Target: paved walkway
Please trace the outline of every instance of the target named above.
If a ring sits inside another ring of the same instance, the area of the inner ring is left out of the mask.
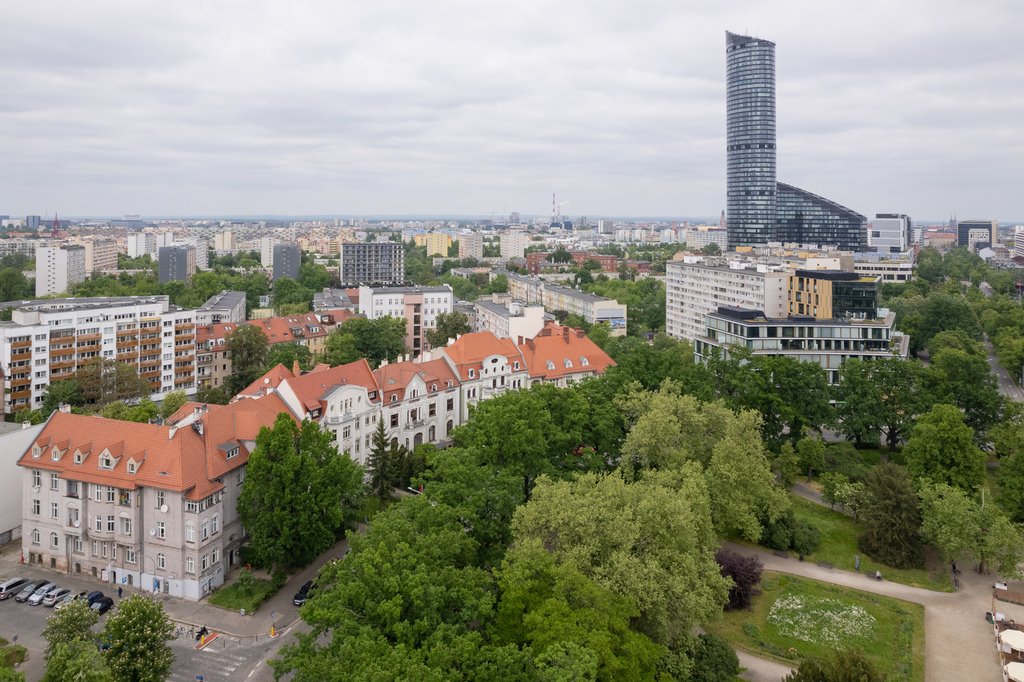
[[[985,614],[992,609],[992,577],[980,575],[968,569],[961,573],[961,589],[954,593],[942,593],[886,581],[878,582],[863,574],[821,567],[815,564],[777,556],[769,551],[738,545],[729,545],[732,550],[748,555],[758,555],[766,569],[805,577],[917,603],[925,606],[926,648],[926,678],[927,682],[997,681],[1002,678],[991,627],[985,620]]]

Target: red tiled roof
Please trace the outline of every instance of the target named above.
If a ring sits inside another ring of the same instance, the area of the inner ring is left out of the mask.
[[[247,323],[261,329],[267,337],[270,344],[293,342],[307,338],[313,338],[325,336],[329,333],[313,313],[306,313],[301,315],[281,316],[249,321]]]
[[[603,374],[609,366],[616,364],[609,356],[580,330],[548,322],[537,336],[519,345],[531,378],[556,379],[566,376],[578,374]]]
[[[488,357],[495,355],[501,355],[506,357],[510,364],[523,359],[520,351],[510,339],[497,337],[493,333],[484,331],[464,334],[443,349],[445,353],[458,368],[460,379],[469,379],[468,370],[482,368],[482,362]]]
[[[240,392],[236,397],[247,397],[263,395],[267,391],[280,385],[284,380],[294,378],[295,374],[291,370],[280,363],[279,363]]]
[[[449,380],[454,387],[460,384],[459,379],[444,360],[439,359],[423,362],[406,361],[384,365],[372,372],[381,390],[381,397],[386,403],[391,401],[391,396],[397,394],[397,400],[404,400],[407,387],[413,377],[420,376],[426,385],[428,392],[433,392],[430,386],[437,386],[436,390],[446,390]]]
[[[312,410],[320,407],[320,400],[329,390],[339,385],[346,384],[357,385],[366,387],[368,391],[378,391],[378,384],[367,362],[364,358],[354,362],[319,371],[315,371],[286,380],[287,385],[294,393],[306,410]]]

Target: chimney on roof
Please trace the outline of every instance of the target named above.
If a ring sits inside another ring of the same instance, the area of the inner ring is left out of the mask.
[[[518,337],[518,341],[517,345],[523,345],[524,341],[524,337],[520,335]]]
[[[563,326],[562,329],[562,335],[564,339],[568,342],[568,341],[570,329],[571,328]]]
[[[581,329],[576,329],[575,331],[577,339],[578,338],[584,338],[585,336],[585,332]]]
[[[58,411],[66,414],[70,414],[72,410],[69,404],[60,403],[58,406]]]
[[[301,370],[300,365],[298,359],[295,359],[293,362],[292,372],[294,376],[298,376],[301,374]]]

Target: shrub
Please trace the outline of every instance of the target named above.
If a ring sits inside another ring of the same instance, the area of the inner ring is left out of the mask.
[[[798,553],[801,557],[809,555],[816,551],[820,544],[820,534],[817,528],[809,523],[804,521],[797,521],[793,529],[792,538],[792,549]]]
[[[713,634],[708,633],[699,635],[696,641],[691,655],[692,659],[692,670],[689,678],[691,682],[717,682],[734,679],[740,670],[738,658],[735,652],[725,639]]]
[[[727,549],[720,549],[716,554],[716,562],[720,565],[721,574],[732,579],[733,585],[730,589],[728,602],[725,606],[725,610],[746,609],[750,608],[752,598],[761,592],[758,588],[762,575],[763,566],[759,558],[755,556],[745,556]]]

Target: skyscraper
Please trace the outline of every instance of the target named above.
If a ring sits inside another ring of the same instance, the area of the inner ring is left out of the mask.
[[[730,247],[749,244],[761,244],[774,240],[776,171],[775,66],[775,44],[769,41],[726,32],[727,144],[727,225]]]
[[[867,244],[866,217],[835,202],[790,185],[776,182],[775,44],[766,40],[726,32],[727,135],[727,224],[729,248],[773,241],[835,247],[862,252]]]

